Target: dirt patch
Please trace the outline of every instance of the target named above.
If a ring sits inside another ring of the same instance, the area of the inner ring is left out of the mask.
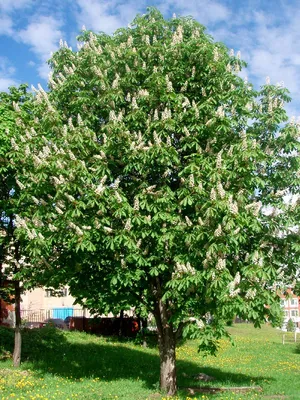
[[[259,386],[250,386],[248,387],[198,387],[192,387],[186,388],[189,394],[193,395],[197,393],[204,393],[213,394],[225,392],[244,393],[250,392],[253,391],[257,391],[261,392],[262,388]]]

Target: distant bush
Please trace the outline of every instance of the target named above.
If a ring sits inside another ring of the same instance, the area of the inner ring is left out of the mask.
[[[14,345],[14,330],[11,328],[4,326],[0,326],[0,360],[6,358],[7,358],[8,354],[12,353]]]
[[[287,324],[286,328],[288,332],[294,332],[296,328],[295,325],[295,324],[292,319],[289,319],[287,323]]]

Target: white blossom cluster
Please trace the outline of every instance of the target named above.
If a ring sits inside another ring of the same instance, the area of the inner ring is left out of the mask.
[[[195,322],[197,326],[199,329],[203,329],[205,328],[205,324],[204,324],[203,320],[195,318],[196,317],[190,317],[189,320],[191,322]]]
[[[174,33],[172,39],[172,43],[170,44],[175,45],[182,43],[183,39],[183,27],[179,25],[177,28],[177,29]]]
[[[216,268],[216,270],[220,271],[225,269],[226,267],[226,260],[223,258],[219,257],[217,261]]]
[[[162,113],[161,115],[161,119],[164,120],[171,119],[172,117],[171,110],[166,107]]]
[[[262,206],[262,202],[260,201],[258,202],[254,202],[245,206],[246,211],[247,210],[250,210],[252,212],[253,216],[257,217],[259,214],[260,209],[261,211]]]
[[[241,278],[239,273],[238,271],[233,280],[233,281],[228,284],[229,294],[230,297],[236,297],[240,292],[240,288],[237,288],[238,284],[239,285]]]
[[[166,80],[167,92],[173,92],[173,86],[171,81],[170,80],[168,75],[167,74],[165,78]]]
[[[231,214],[236,215],[237,215],[239,211],[238,208],[237,202],[233,201],[233,197],[231,194],[228,199],[228,207]]]
[[[82,236],[84,234],[82,230],[75,224],[73,222],[69,222],[69,227],[73,229],[74,229],[78,236]]]
[[[175,270],[174,277],[177,276],[184,275],[182,274],[195,275],[196,273],[196,272],[195,268],[191,266],[190,262],[187,262],[185,265],[184,263],[176,262],[175,266]]]
[[[220,237],[222,234],[222,229],[221,224],[218,224],[218,226],[216,230],[214,232],[214,236],[216,237]]]
[[[253,289],[251,288],[247,290],[245,297],[246,299],[250,299],[251,300],[255,298],[257,291],[254,287]]]

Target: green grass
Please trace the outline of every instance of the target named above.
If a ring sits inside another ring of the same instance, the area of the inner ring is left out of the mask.
[[[158,390],[159,357],[156,347],[145,349],[131,342],[121,342],[108,338],[93,336],[77,332],[64,332],[53,329],[47,330],[27,331],[24,338],[24,360],[19,370],[14,370],[9,359],[0,361],[0,400],[13,399],[50,399],[83,399],[116,400],[161,399],[165,398]],[[264,326],[261,330],[256,330],[249,324],[240,324],[229,328],[236,342],[234,347],[227,341],[222,341],[220,351],[217,357],[209,357],[205,359],[197,352],[197,342],[190,341],[178,347],[177,354],[178,384],[180,388],[192,386],[249,386],[260,385],[263,389],[263,393],[235,394],[230,392],[217,395],[194,395],[189,397],[186,391],[180,390],[176,399],[220,399],[224,400],[282,398],[292,400],[300,400],[300,355],[295,344],[281,345],[282,333],[268,326]],[[9,332],[0,331],[0,355],[2,349],[11,350],[12,338]],[[216,381],[206,383],[193,380],[193,376],[201,372],[213,376]]]

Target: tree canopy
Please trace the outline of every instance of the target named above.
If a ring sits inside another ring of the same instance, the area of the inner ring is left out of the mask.
[[[283,197],[299,192],[299,125],[292,121],[284,125],[287,120],[284,104],[290,100],[287,89],[268,82],[258,91],[238,74],[245,63],[222,44],[214,42],[201,25],[190,17],[165,20],[157,10],[151,8],[147,14],[137,17],[128,28],[119,29],[112,35],[82,31],[78,39],[80,48],[75,52],[64,42],[50,60],[51,71],[48,93],[41,87],[37,88],[31,113],[25,119],[19,112],[18,127],[11,158],[19,170],[18,182],[22,196],[22,208],[17,219],[19,236],[29,240],[28,250],[32,258],[31,278],[54,286],[67,281],[73,295],[86,306],[99,312],[115,312],[134,306],[145,312],[154,314],[158,328],[161,362],[161,387],[172,394],[176,391],[175,355],[176,332],[198,338],[201,350],[216,351],[220,337],[226,334],[225,324],[236,315],[253,321],[257,326],[267,318],[271,321],[279,316],[278,286],[283,274],[293,275],[299,263],[299,244],[295,228],[299,215],[298,204]]]

